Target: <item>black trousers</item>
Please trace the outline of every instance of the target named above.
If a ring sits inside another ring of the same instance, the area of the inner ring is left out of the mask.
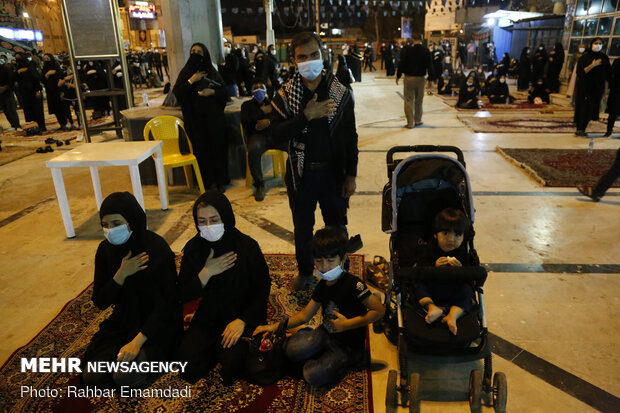
[[[610,169],[601,177],[596,185],[593,190],[593,195],[600,197],[604,196],[605,193],[620,176],[620,147],[616,153],[616,157]]]
[[[19,117],[17,111],[17,107],[13,92],[9,89],[4,93],[0,96],[0,106],[10,124],[12,128],[21,128]]]
[[[36,121],[41,131],[45,131],[46,130],[44,114],[43,101],[42,96],[38,98],[35,96],[31,96],[28,98],[24,98],[22,102],[23,104],[23,109],[25,113],[29,113],[33,118],[26,120],[29,121],[33,120]]]
[[[163,75],[162,66],[160,65],[156,65],[155,68],[158,75],[163,82]]]
[[[317,202],[320,206],[325,226],[339,226],[346,230],[348,201],[341,196],[343,180],[337,177],[327,168],[320,170],[305,170],[296,190],[293,185],[289,163],[285,177],[290,208],[292,212],[297,263],[300,274],[308,275],[312,273],[314,268],[314,262],[312,254],[311,245],[315,220],[315,213]]]
[[[248,344],[246,340],[239,339],[237,343],[230,348],[224,349],[221,345],[222,336],[221,332],[213,331],[208,331],[200,327],[190,325],[190,327],[185,333],[177,351],[176,360],[188,362],[185,371],[181,376],[186,380],[193,383],[203,377],[206,377],[209,372],[215,365],[218,361],[222,364],[221,374],[224,384],[229,385],[242,375],[245,368],[245,362],[248,349]]]
[[[575,96],[575,104],[574,121],[576,125],[576,129],[579,131],[585,131],[590,120],[598,120],[598,110],[601,99],[601,95],[595,96],[586,95],[579,97]]]
[[[262,154],[269,149],[273,149],[286,150],[286,144],[277,145],[271,135],[255,134],[249,137],[248,144],[247,143],[249,168],[253,179],[255,187],[264,186],[264,182],[262,170]]]

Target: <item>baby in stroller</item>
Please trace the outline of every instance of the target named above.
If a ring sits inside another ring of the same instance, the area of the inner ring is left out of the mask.
[[[464,243],[466,235],[470,233],[472,225],[471,220],[461,211],[455,208],[448,208],[441,210],[433,219],[433,239],[422,252],[418,260],[417,266],[432,266],[436,267],[451,266],[461,266],[469,264],[466,243]],[[472,309],[473,298],[474,292],[470,283],[454,281],[449,283],[427,282],[417,282],[414,287],[414,296],[421,306],[426,309],[427,314],[425,318],[426,323],[430,324],[438,320],[443,314],[442,323],[446,324],[452,335],[457,335],[457,320]]]

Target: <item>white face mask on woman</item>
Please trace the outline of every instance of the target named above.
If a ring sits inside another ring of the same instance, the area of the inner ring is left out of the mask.
[[[211,242],[215,242],[221,239],[225,231],[224,224],[220,223],[221,224],[214,224],[201,226],[197,226],[200,232],[201,237]]]
[[[127,242],[133,232],[128,229],[127,223],[110,228],[103,228],[104,235],[109,242],[114,245],[121,245]]]
[[[601,51],[603,46],[601,45],[603,44],[593,44],[592,46],[592,50],[595,52],[599,52]]]
[[[579,53],[584,53],[585,52],[585,48],[581,47],[583,48],[580,48],[578,49]]]

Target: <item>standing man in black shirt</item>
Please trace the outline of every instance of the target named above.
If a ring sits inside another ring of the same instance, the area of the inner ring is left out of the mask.
[[[277,141],[287,143],[289,155],[285,180],[294,223],[296,254],[299,273],[291,286],[297,290],[303,289],[312,278],[314,266],[311,248],[316,204],[319,203],[325,225],[346,228],[348,200],[355,191],[358,159],[358,137],[355,124],[354,107],[350,92],[334,76],[323,69],[322,42],[315,33],[299,33],[291,42],[291,61],[296,67],[295,75],[285,83],[275,96],[272,104],[275,110],[272,122],[272,134]]]
[[[251,84],[251,91],[253,98],[243,103],[241,107],[241,121],[245,138],[247,143],[248,157],[249,168],[254,182],[255,190],[254,196],[256,201],[264,201],[264,183],[261,158],[263,153],[269,149],[275,149],[286,150],[286,144],[276,145],[271,134],[271,121],[270,119],[273,109],[271,102],[267,94],[267,88],[264,80],[260,78],[255,78]]]
[[[403,93],[404,97],[404,109],[407,122],[405,126],[410,129],[423,124],[422,121],[423,101],[425,89],[425,75],[432,76],[433,70],[431,55],[428,49],[421,44],[421,37],[419,33],[413,33],[412,38],[414,45],[411,47],[406,47],[403,51],[398,67],[396,81],[397,85],[402,74],[406,75],[405,76]],[[414,99],[415,101],[415,112],[414,109]]]
[[[11,64],[9,64],[6,55],[0,55],[0,106],[11,126],[10,130],[21,130],[21,125],[17,111],[17,107],[13,91],[11,88],[12,83],[15,82],[16,76]]]

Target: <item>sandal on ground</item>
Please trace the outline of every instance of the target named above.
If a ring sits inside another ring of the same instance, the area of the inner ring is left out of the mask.
[[[60,140],[56,140],[55,143],[57,147],[59,147],[63,145],[63,142]]]
[[[54,151],[52,147],[49,145],[48,145],[44,148],[46,152],[52,152]]]
[[[56,140],[55,139],[50,137],[50,138],[45,139],[45,143],[48,144],[52,144],[56,142]]]
[[[46,153],[46,150],[42,147],[40,147],[36,149],[36,153]]]
[[[595,202],[601,201],[600,200],[600,196],[598,196],[593,193],[593,189],[592,186],[577,186],[578,191],[585,196],[590,198],[591,199]]]
[[[368,264],[366,271],[367,282],[384,292],[388,291],[387,290],[388,284],[389,264],[386,259],[380,256],[375,256],[373,260],[372,264]]]

